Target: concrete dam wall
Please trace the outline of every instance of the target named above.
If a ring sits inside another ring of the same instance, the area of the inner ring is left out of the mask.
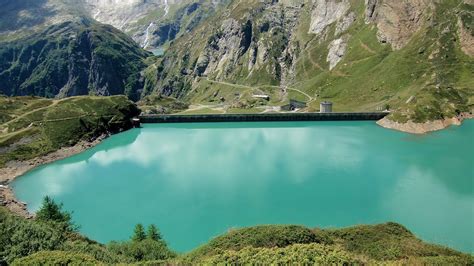
[[[213,114],[191,115],[144,115],[139,117],[141,123],[182,123],[205,122],[252,122],[275,121],[356,121],[379,120],[390,114],[387,112],[366,112],[362,113],[279,113],[257,114]]]

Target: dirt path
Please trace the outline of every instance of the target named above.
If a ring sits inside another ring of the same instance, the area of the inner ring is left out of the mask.
[[[361,41],[363,40],[359,40],[361,47],[370,53],[375,54],[377,54],[377,52],[372,49],[366,45],[366,44]]]
[[[314,60],[310,51],[308,49],[307,51],[308,57],[312,65],[322,71],[326,71],[325,70],[323,67],[322,68],[320,64],[315,61]]]
[[[51,104],[47,106],[35,109],[25,113],[1,125],[7,127],[8,127],[8,125],[18,120],[36,112],[48,109],[49,108],[57,105],[61,100],[53,100]]]
[[[290,88],[285,88],[288,90],[296,91],[306,96],[309,100],[310,101],[314,100],[313,99],[313,97],[306,93],[298,89]]]

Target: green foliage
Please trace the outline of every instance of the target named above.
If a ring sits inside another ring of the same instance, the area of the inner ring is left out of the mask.
[[[218,254],[204,260],[204,264],[219,265],[223,264],[240,265],[254,264],[263,265],[343,265],[362,264],[366,262],[359,259],[355,256],[347,252],[336,246],[329,246],[318,244],[296,244],[282,248],[257,248],[247,247],[237,252],[232,250],[219,251]]]
[[[56,251],[42,251],[26,257],[15,260],[11,265],[97,265],[101,263],[92,257],[88,255],[79,253],[72,252]]]
[[[146,236],[143,225],[141,224],[137,224],[135,227],[133,236],[132,237],[132,241],[137,242],[142,241],[146,239]]]
[[[272,225],[266,225],[232,230],[226,234],[217,237],[213,239],[207,244],[197,249],[189,254],[190,257],[199,257],[212,255],[217,250],[240,250],[246,247],[263,248],[286,247],[295,244],[305,244],[314,243],[329,244],[333,241],[323,234],[318,234],[307,228],[300,226]]]
[[[394,223],[338,229],[309,229],[299,226],[260,226],[233,230],[212,240],[207,244],[187,254],[179,255],[170,250],[163,239],[155,240],[149,237],[159,231],[149,227],[149,236],[140,241],[112,242],[105,246],[73,233],[66,233],[55,225],[35,220],[28,220],[13,215],[0,206],[0,264],[13,262],[17,265],[33,264],[37,265],[96,264],[125,264],[135,263],[139,265],[188,264],[338,264],[378,264],[397,265],[404,264],[413,265],[436,264],[441,265],[450,264],[471,265],[474,261],[474,257],[443,247],[424,243],[402,226]]]
[[[145,60],[150,54],[143,50],[130,38],[120,31],[110,26],[98,23],[87,18],[81,18],[81,20],[56,24],[30,36],[2,44],[0,48],[0,93],[11,96],[17,96],[33,95],[45,97],[85,95],[91,94],[106,95],[126,94],[130,99],[137,100],[140,96],[139,90],[144,86],[141,81],[140,72],[146,67]]]
[[[149,239],[145,239],[141,241],[117,242],[112,242],[108,245],[108,249],[112,252],[116,254],[120,255],[124,257],[131,258],[135,262],[154,260],[164,260],[173,258],[176,256],[175,253],[170,250],[165,242],[161,240],[160,241],[156,241]]]
[[[60,248],[65,239],[61,231],[48,224],[29,221],[11,214],[5,209],[0,207],[0,265],[2,261],[10,263],[15,259],[30,255],[42,250],[56,250]]]
[[[57,204],[53,199],[48,196],[46,196],[43,200],[42,206],[36,214],[36,220],[40,222],[51,223],[62,228],[66,231],[72,232],[77,230],[79,228],[73,224],[72,219],[71,213],[62,210],[63,204]]]
[[[86,254],[92,257],[98,261],[109,264],[116,263],[128,263],[134,261],[132,258],[124,256],[113,251],[101,244],[96,243],[92,241],[86,240],[67,240],[60,249],[64,251],[77,253]]]
[[[410,257],[421,257],[438,256],[460,256],[460,253],[450,249],[435,245],[427,244],[416,238],[411,232],[401,225],[394,223],[380,224],[382,225],[368,226],[365,225],[342,229],[330,230],[330,234],[336,242],[341,242],[344,249],[350,252],[363,255],[376,260],[398,260]]]
[[[162,240],[162,238],[161,234],[158,229],[154,224],[150,224],[147,231],[147,239],[153,240],[154,241],[158,241]]]
[[[108,249],[112,252],[121,256],[131,258],[134,262],[157,260],[164,260],[173,258],[177,255],[168,248],[166,242],[162,239],[158,229],[157,229],[155,225],[151,225],[148,227],[147,234],[145,234],[143,225],[138,223],[135,227],[133,236],[131,241],[123,242],[112,242],[108,245]]]

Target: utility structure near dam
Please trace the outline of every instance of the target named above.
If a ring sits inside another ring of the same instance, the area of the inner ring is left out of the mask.
[[[332,113],[333,107],[333,103],[328,101],[324,101],[320,103],[320,113]]]

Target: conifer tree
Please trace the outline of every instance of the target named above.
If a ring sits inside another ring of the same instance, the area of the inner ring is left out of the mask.
[[[36,220],[39,221],[49,223],[54,223],[61,226],[64,230],[71,231],[76,231],[78,228],[72,221],[71,213],[62,210],[63,204],[57,204],[51,197],[47,196],[43,200],[42,205],[40,209],[36,214]]]
[[[163,238],[162,237],[159,231],[155,225],[153,224],[152,224],[148,227],[147,234],[147,238],[155,241],[159,241]]]
[[[135,227],[134,234],[132,238],[132,240],[136,242],[141,242],[139,241],[145,240],[146,237],[143,225],[141,224],[137,224]]]

